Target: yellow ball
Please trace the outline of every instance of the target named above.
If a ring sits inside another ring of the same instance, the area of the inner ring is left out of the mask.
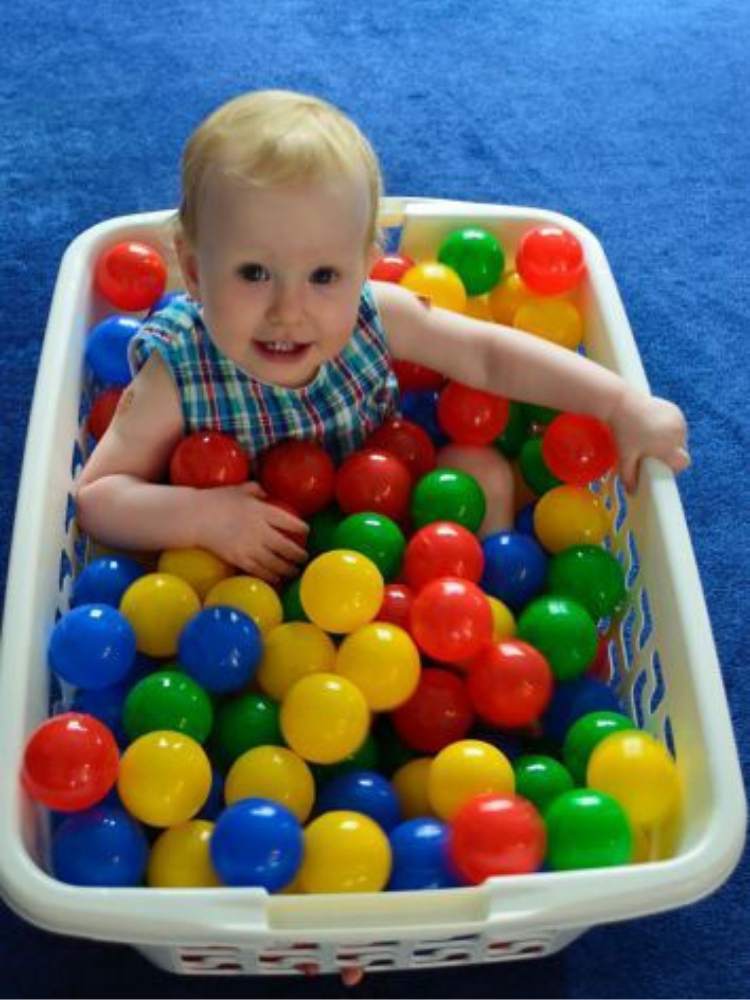
[[[141,736],[128,746],[121,758],[118,781],[118,793],[127,811],[146,824],[157,827],[167,827],[182,823],[193,817],[202,807],[208,798],[212,781],[211,767],[206,753],[197,741],[186,735],[170,730],[156,730]]]
[[[429,800],[428,789],[429,772],[433,757],[418,757],[401,766],[393,775],[391,781],[399,801],[404,819],[409,819],[433,815],[433,810]]]
[[[135,581],[122,596],[119,610],[130,623],[136,633],[137,649],[148,656],[157,657],[173,656],[177,653],[179,636],[187,622],[201,610],[200,600],[191,586],[182,579],[170,573],[148,573]]]
[[[451,268],[435,261],[429,261],[417,264],[406,272],[399,284],[420,296],[427,298],[437,307],[459,312],[465,311],[467,298],[465,288],[458,274]]]
[[[350,680],[332,673],[315,673],[301,679],[289,690],[281,706],[280,725],[284,740],[292,750],[305,760],[321,764],[331,764],[342,760],[361,746],[365,739],[370,725],[370,714],[364,696]]]
[[[302,574],[300,586],[300,599],[304,610],[311,621],[327,632],[343,634],[351,632],[371,621],[377,614],[382,603],[384,588],[383,578],[377,566],[367,557],[356,551],[344,549],[335,549],[322,554],[310,562]]]
[[[468,298],[464,312],[467,316],[488,322],[492,322],[494,318],[490,307],[489,298],[486,294]]]
[[[271,745],[262,745],[248,750],[235,760],[226,777],[224,792],[226,804],[230,805],[244,798],[257,797],[270,799],[285,806],[303,823],[307,820],[315,800],[315,786],[312,774],[306,763],[295,753],[285,748]]]
[[[192,820],[165,830],[154,843],[149,854],[146,878],[147,884],[152,887],[175,888],[217,887],[223,885],[211,862],[209,846],[215,823],[203,820]]]
[[[448,745],[432,760],[428,778],[428,796],[435,814],[447,821],[451,819],[464,803],[475,796],[486,793],[514,793],[515,783],[513,768],[505,755],[491,744],[478,740],[461,740]]]
[[[230,565],[208,550],[197,548],[168,549],[161,553],[158,563],[158,571],[179,577],[189,584],[198,595],[200,599],[204,600],[208,592],[221,580],[230,576],[234,569]]]
[[[387,836],[373,820],[358,812],[339,810],[325,813],[308,825],[304,832],[304,857],[296,879],[301,892],[316,893],[376,892],[387,885],[391,869],[391,850]]]
[[[501,282],[489,293],[489,306],[493,317],[496,322],[509,326],[513,324],[514,315],[521,306],[531,298],[531,293],[523,283],[520,277],[515,271],[505,276]]]
[[[575,351],[583,339],[583,322],[579,311],[573,303],[563,298],[534,298],[522,303],[513,315],[513,326]]]
[[[648,733],[636,729],[611,734],[596,746],[589,759],[586,778],[587,786],[610,795],[620,803],[633,824],[647,826],[660,823],[674,810],[679,796],[679,776],[675,762],[666,747]]]
[[[316,625],[306,622],[286,622],[272,629],[264,636],[264,646],[261,662],[256,678],[261,689],[276,701],[282,701],[288,691],[299,679],[312,673],[333,671],[336,657],[336,647],[331,638]]]
[[[238,575],[222,580],[211,589],[205,599],[205,606],[225,605],[241,611],[253,619],[263,635],[283,621],[283,610],[279,596],[271,586],[258,578],[242,575]]]
[[[510,609],[502,602],[498,599],[490,595],[486,595],[492,612],[493,622],[493,634],[492,638],[495,643],[506,639],[513,638],[516,634],[516,621]]]
[[[374,622],[357,629],[344,640],[338,650],[334,670],[354,683],[362,693],[370,709],[374,711],[389,711],[404,703],[412,695],[418,684],[421,666],[419,651],[411,637],[405,630],[394,624],[383,622]]]
[[[600,545],[611,528],[610,515],[597,497],[585,487],[562,485],[550,490],[539,499],[534,510],[534,529],[540,543],[550,552],[557,553],[572,546],[585,544]]]

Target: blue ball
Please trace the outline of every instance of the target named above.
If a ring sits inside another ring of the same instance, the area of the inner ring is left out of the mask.
[[[489,536],[482,543],[485,561],[484,569],[480,584],[481,588],[506,604],[514,611],[519,611],[531,600],[545,589],[547,570],[547,557],[538,542],[526,535],[515,531],[502,531]]]
[[[109,687],[123,680],[133,667],[136,654],[136,637],[132,626],[119,611],[106,604],[85,604],[73,609],[61,617],[53,629],[48,648],[48,665],[62,679],[78,687],[97,690]]]
[[[350,810],[362,813],[370,817],[387,832],[399,823],[402,817],[398,798],[390,782],[381,775],[372,771],[360,770],[341,774],[325,783],[318,795],[316,805],[316,814],[339,810]]]
[[[224,807],[224,787],[225,779],[221,772],[214,768],[212,769],[212,782],[208,797],[196,818],[214,822],[221,813]]]
[[[516,515],[514,523],[515,530],[523,535],[527,535],[536,540],[536,536],[534,528],[534,513],[537,501],[532,501],[519,510]]]
[[[542,730],[545,737],[562,745],[569,728],[577,719],[586,714],[597,711],[609,711],[627,713],[613,690],[603,682],[593,678],[584,676],[571,681],[559,683],[555,687],[551,701],[541,719]]]
[[[141,324],[137,319],[118,315],[108,317],[92,328],[88,335],[85,351],[85,361],[97,378],[107,385],[118,386],[126,386],[132,379],[127,353],[130,340],[139,331]]]
[[[218,605],[203,609],[190,620],[179,636],[178,658],[181,665],[192,678],[209,692],[225,693],[239,690],[246,686],[258,667],[262,653],[262,636],[257,624],[247,615],[231,607]]]
[[[449,442],[449,438],[445,434],[439,424],[437,416],[437,405],[440,393],[430,390],[425,391],[409,391],[400,395],[400,409],[403,417],[421,426],[428,434],[437,447],[441,447]]]
[[[409,820],[400,824],[390,834],[393,863],[388,889],[392,891],[449,888],[464,884],[451,864],[448,848],[449,830],[447,825],[436,819],[424,817]]]
[[[61,881],[79,886],[138,886],[143,879],[148,855],[148,843],[142,827],[122,807],[100,805],[69,817],[61,823],[52,837],[51,856],[53,874]]]
[[[126,681],[101,689],[78,689],[71,705],[71,710],[94,716],[110,729],[120,747],[123,748],[130,742],[124,729],[122,719],[122,714],[124,703],[131,686],[130,678]]]
[[[118,609],[123,594],[134,581],[146,573],[145,568],[133,559],[118,555],[98,558],[85,566],[73,585],[71,607],[94,603],[110,605]]]
[[[270,892],[284,888],[295,876],[301,863],[303,854],[303,834],[299,821],[285,806],[268,799],[252,797],[240,800],[224,810],[218,818],[210,842],[211,860],[219,876],[227,885],[264,887]]]

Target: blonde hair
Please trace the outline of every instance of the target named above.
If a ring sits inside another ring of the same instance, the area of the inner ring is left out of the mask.
[[[204,120],[189,138],[182,155],[182,196],[178,217],[179,228],[191,244],[196,242],[198,211],[211,168],[218,168],[223,176],[234,178],[254,186],[267,187],[330,177],[343,173],[352,176],[363,168],[370,196],[370,218],[366,240],[367,247],[378,239],[377,219],[382,180],[379,164],[371,145],[352,120],[332,104],[313,96],[280,90],[269,90],[243,94],[221,106]]]

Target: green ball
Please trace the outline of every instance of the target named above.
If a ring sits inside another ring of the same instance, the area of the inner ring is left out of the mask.
[[[297,577],[288,584],[282,592],[281,599],[284,622],[299,621],[308,622],[309,619],[302,606],[300,594],[301,577]]]
[[[250,693],[229,700],[222,705],[217,714],[212,743],[219,765],[224,768],[229,768],[238,757],[251,748],[263,745],[284,745],[279,724],[279,704],[262,694]]]
[[[543,755],[525,755],[518,758],[513,764],[516,781],[516,793],[532,802],[542,814],[559,795],[572,789],[574,785],[572,776],[563,764],[551,757]]]
[[[547,848],[546,863],[554,870],[565,870],[603,867],[630,863],[633,851],[633,836],[627,815],[617,801],[610,796],[592,789],[574,789],[560,795],[550,806],[545,815],[547,831]]]
[[[563,747],[563,758],[565,763],[577,784],[585,784],[587,767],[590,755],[598,744],[611,733],[627,730],[633,730],[637,728],[632,720],[621,713],[609,711],[595,711],[579,717],[568,730]]]
[[[333,535],[333,548],[351,549],[363,553],[375,563],[386,581],[393,580],[399,573],[406,544],[402,531],[392,519],[382,514],[373,512],[362,512],[350,515],[339,523]]]
[[[486,230],[476,227],[467,227],[452,232],[445,239],[438,250],[438,260],[457,272],[469,296],[482,295],[496,286],[502,277],[505,261],[503,249],[497,239]]]
[[[508,458],[517,458],[526,439],[526,426],[520,404],[510,401],[508,421],[502,434],[494,442],[495,447]]]
[[[517,622],[517,638],[526,641],[544,654],[555,677],[560,681],[571,680],[584,673],[594,660],[598,643],[596,625],[584,607],[577,602],[568,598],[547,595],[534,599],[523,611]]]
[[[155,672],[143,678],[129,692],[123,705],[123,725],[128,738],[132,741],[149,732],[165,729],[185,733],[201,743],[207,739],[213,726],[214,713],[211,699],[206,691],[186,674],[177,670],[165,670]]]
[[[524,481],[537,496],[541,496],[562,483],[549,469],[542,455],[542,437],[530,437],[522,445],[519,458],[519,467]]]
[[[438,468],[428,473],[418,481],[413,491],[411,501],[411,514],[415,530],[435,521],[448,520],[458,523],[475,533],[483,521],[486,510],[486,501],[484,493],[476,479],[464,471],[447,468]]]
[[[321,784],[346,773],[357,770],[377,771],[379,758],[377,742],[371,732],[359,748],[341,761],[331,765],[311,765],[316,781]]]
[[[309,521],[310,529],[308,533],[306,545],[310,558],[329,550],[335,547],[333,543],[333,536],[338,525],[344,517],[343,513],[336,504],[332,504],[312,516]]]
[[[627,595],[624,570],[616,559],[603,548],[593,545],[577,545],[560,552],[551,559],[548,566],[547,588],[556,594],[573,598],[585,607],[595,621],[619,613]]]

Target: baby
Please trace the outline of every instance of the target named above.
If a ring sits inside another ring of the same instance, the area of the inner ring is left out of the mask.
[[[183,191],[176,248],[187,292],[146,322],[129,347],[135,377],[123,395],[111,424],[88,461],[77,484],[78,519],[85,530],[105,545],[130,549],[206,548],[245,572],[275,583],[298,572],[307,552],[285,534],[306,531],[305,523],[269,502],[257,482],[204,490],[162,484],[171,453],[183,435],[204,428],[232,433],[252,457],[288,437],[317,440],[338,460],[362,445],[370,432],[399,410],[392,357],[425,365],[472,387],[561,410],[589,413],[609,423],[617,440],[621,475],[628,490],[635,489],[640,459],[653,455],[678,472],[689,464],[684,416],[674,404],[635,390],[616,375],[581,356],[525,332],[432,307],[397,285],[366,280],[379,251],[377,222],[381,180],[376,156],[356,126],[336,108],[313,97],[271,90],[239,96],[208,117],[188,141],[182,163]],[[450,445],[439,451],[438,464],[471,472],[483,486],[488,502],[482,535],[510,527],[513,513],[511,470],[497,449]]]

